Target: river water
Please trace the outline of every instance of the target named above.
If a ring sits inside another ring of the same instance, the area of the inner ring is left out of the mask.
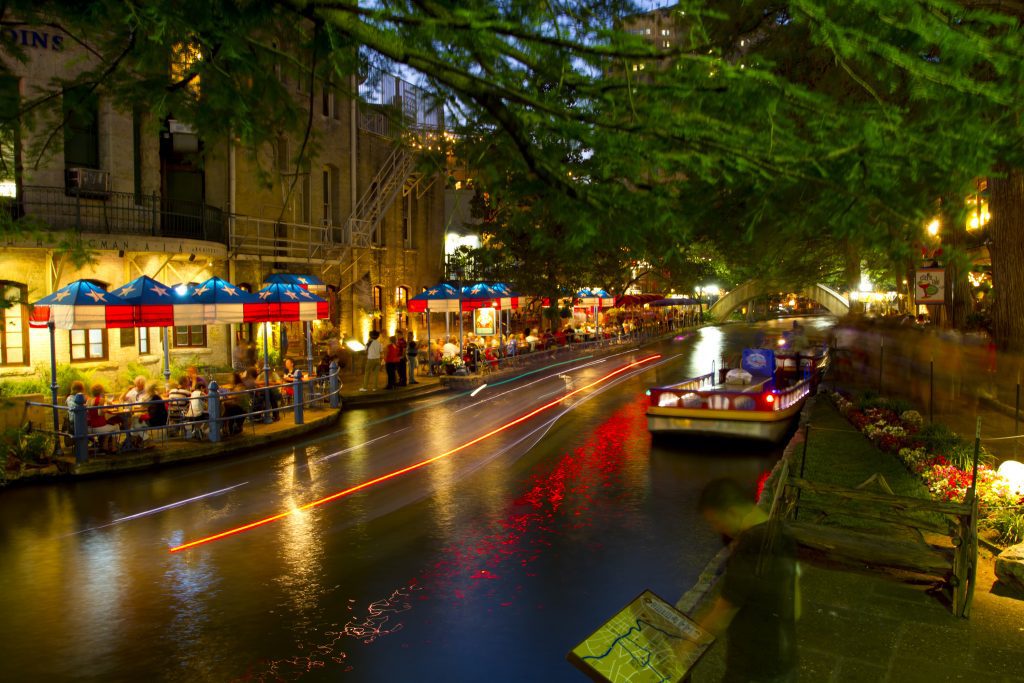
[[[615,611],[648,588],[674,603],[722,545],[694,510],[697,494],[712,477],[732,476],[751,488],[772,465],[780,450],[743,443],[650,439],[644,416],[646,388],[710,371],[712,362],[737,353],[760,332],[779,333],[792,323],[712,327],[606,359],[584,359],[483,389],[477,396],[451,394],[344,414],[338,428],[308,440],[224,460],[93,480],[12,488],[0,492],[0,667],[5,680],[153,680],[544,681],[585,680],[564,659],[566,653]],[[172,547],[281,514],[277,519],[188,550],[169,552]],[[412,465],[417,468],[305,510],[299,507]],[[832,319],[805,319],[810,335],[824,336]],[[546,403],[544,412],[509,427],[509,422]],[[637,360],[644,364],[601,379]]]

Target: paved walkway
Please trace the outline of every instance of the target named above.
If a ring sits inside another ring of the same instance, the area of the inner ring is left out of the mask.
[[[991,588],[995,585],[991,556],[983,552],[970,620],[954,618],[948,607],[926,591],[930,585],[900,581],[890,575],[817,562],[803,557],[803,614],[797,629],[801,681],[893,683],[947,681],[988,681],[1004,683],[1024,680],[1024,600],[1008,597]],[[724,648],[714,646],[694,672],[693,683],[719,681],[724,671]]]
[[[948,605],[929,591],[933,583],[904,574],[838,564],[808,551],[801,551],[803,603],[803,616],[797,628],[801,681],[929,682],[936,681],[1024,681],[1024,595],[1014,595],[997,582],[994,572],[994,554],[981,547],[976,587],[970,619],[954,618]],[[1015,420],[976,392],[960,396],[957,402],[943,401],[934,421],[946,424],[966,437],[973,438],[976,417],[982,417],[983,434],[1012,435]],[[724,647],[714,647],[692,674],[694,683],[719,680],[724,672]],[[715,595],[714,580],[719,568],[714,560],[703,577],[704,590],[696,589],[683,599],[698,605]],[[1003,458],[1013,455],[1013,447],[1004,441],[985,444]]]

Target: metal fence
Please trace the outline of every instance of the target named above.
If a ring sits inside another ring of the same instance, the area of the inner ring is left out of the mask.
[[[171,237],[226,243],[227,235],[225,216],[221,209],[196,202],[170,200],[154,193],[149,195],[120,192],[111,192],[102,197],[87,197],[62,187],[24,186],[22,190],[17,213],[38,218],[54,229],[111,234]]]

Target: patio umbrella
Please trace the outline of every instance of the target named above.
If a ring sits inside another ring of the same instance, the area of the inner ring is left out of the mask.
[[[493,289],[485,283],[478,283],[471,286],[463,287],[463,294],[462,298],[463,306],[463,310],[474,310],[487,307],[501,308],[501,293]]]
[[[627,307],[640,306],[651,303],[658,300],[663,299],[664,295],[655,293],[643,293],[637,294],[622,295],[615,297],[615,306],[622,307]]]
[[[504,283],[493,283],[490,286],[493,291],[500,295],[500,308],[506,311],[506,330],[511,334],[511,310],[519,308],[523,303],[524,298],[518,294],[514,293],[508,285]]]
[[[266,322],[286,322],[309,321],[329,318],[329,305],[326,300],[294,284],[275,282],[267,285],[253,296],[266,306],[264,316],[258,320]],[[265,328],[263,337],[264,341],[264,367],[267,384],[269,384],[268,337],[268,329]],[[282,338],[282,356],[286,348],[287,339],[283,333]],[[312,366],[311,349],[311,341],[307,341],[310,354],[307,365]],[[308,367],[311,375],[312,368]]]
[[[148,276],[143,275],[115,290],[114,293],[121,297],[132,306],[135,327],[154,327],[159,326],[162,330],[162,342],[164,358],[164,372],[165,382],[170,380],[169,357],[169,340],[168,327],[174,326],[174,293],[172,288],[159,282]]]
[[[594,320],[595,329],[598,327],[598,312],[599,308],[606,308],[614,306],[614,298],[603,289],[594,289],[584,288],[577,292],[575,297],[579,306],[588,306],[593,308]]]
[[[407,304],[408,312],[426,313],[428,342],[427,347],[429,351],[429,341],[431,336],[430,323],[430,315],[434,312],[445,312],[446,332],[448,337],[448,313],[460,311],[460,299],[458,290],[453,286],[442,283],[428,289],[410,298]]]
[[[265,284],[285,284],[294,285],[304,290],[308,290],[312,287],[324,289],[325,285],[319,277],[312,275],[288,273],[275,273],[266,277]],[[307,361],[307,374],[312,375],[313,368],[312,351],[312,332],[311,321],[304,321],[304,326],[306,339]],[[287,339],[282,327],[282,357],[287,346]]]
[[[132,306],[115,294],[106,291],[88,280],[77,280],[33,303],[33,308],[29,323],[32,328],[48,327],[50,336],[51,391],[54,433],[59,432],[59,418],[57,405],[56,355],[54,329],[100,329],[134,327]]]
[[[31,327],[42,328],[52,323],[56,329],[99,329],[133,327],[133,312],[131,306],[120,297],[86,280],[77,280],[33,303],[33,310],[29,321]]]
[[[696,305],[699,303],[697,299],[686,297],[680,297],[678,298],[662,298],[650,302],[649,305],[653,307],[660,307],[680,305]]]
[[[456,288],[447,284],[439,284],[424,291],[410,298],[407,305],[408,311],[418,313],[429,311],[434,312],[451,312],[459,310],[459,294]]]
[[[264,284],[288,284],[297,286],[303,289],[308,289],[311,287],[325,287],[323,282],[318,276],[304,274],[282,273],[275,273],[265,277]]]
[[[174,305],[174,321],[177,326],[194,325],[227,324],[262,321],[266,319],[267,307],[265,303],[254,295],[216,276],[197,285],[188,287],[183,294],[175,290]]]

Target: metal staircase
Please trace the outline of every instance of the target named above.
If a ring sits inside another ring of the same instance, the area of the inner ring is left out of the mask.
[[[397,146],[378,170],[376,175],[356,204],[355,208],[345,223],[345,234],[347,245],[356,248],[369,248],[372,244],[372,237],[379,228],[385,214],[394,202],[400,191],[407,193],[406,186],[415,165],[415,155],[404,146]]]

